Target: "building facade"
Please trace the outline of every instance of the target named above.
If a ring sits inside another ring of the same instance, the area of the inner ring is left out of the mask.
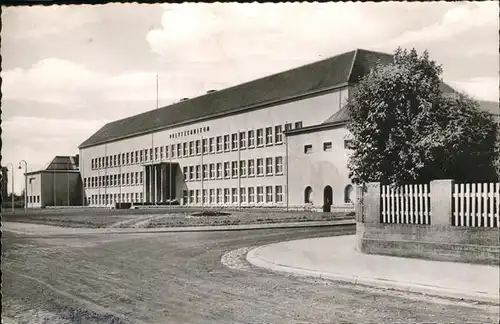
[[[378,63],[392,63],[392,55],[364,50],[356,50],[314,63],[219,91],[210,91],[201,96],[107,124],[80,145],[80,171],[85,190],[86,204],[93,206],[110,206],[120,202],[136,204],[164,204],[173,202],[190,206],[267,207],[308,207],[319,208],[323,206],[351,204],[354,200],[352,186],[348,178],[347,159],[349,152],[344,145],[345,130],[343,126],[348,119],[344,106],[349,96],[349,90]],[[454,91],[444,84],[444,91]]]

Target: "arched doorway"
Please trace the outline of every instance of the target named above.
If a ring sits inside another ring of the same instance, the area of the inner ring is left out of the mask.
[[[304,202],[307,203],[312,203],[312,188],[309,186],[305,188],[304,195]]]
[[[331,206],[333,202],[333,191],[331,186],[327,185],[324,189],[324,197],[323,212],[331,212]]]

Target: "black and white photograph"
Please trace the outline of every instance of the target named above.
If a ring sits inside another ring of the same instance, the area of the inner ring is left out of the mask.
[[[1,324],[297,324],[420,323],[493,324],[500,322],[500,60],[499,47],[500,13],[498,1],[390,1],[382,2],[226,2],[59,4],[1,4],[1,150],[0,161],[2,253]]]

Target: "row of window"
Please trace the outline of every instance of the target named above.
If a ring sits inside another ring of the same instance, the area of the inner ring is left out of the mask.
[[[154,161],[162,160],[172,158],[190,157],[195,155],[219,153],[275,145],[283,144],[283,128],[281,124],[273,127],[269,127],[229,134],[197,140],[152,148],[91,159],[91,165],[92,169],[96,169]],[[285,130],[292,130],[292,123],[285,124]],[[302,128],[302,122],[295,122],[295,128]]]
[[[192,204],[235,204],[242,203],[240,204],[267,203],[283,203],[283,186],[280,185],[276,186],[241,187],[238,194],[238,188],[224,188],[196,190],[183,190],[183,205]]]
[[[332,142],[324,142],[323,145],[323,151],[332,151]],[[312,144],[308,144],[304,145],[304,153],[307,154],[311,153],[313,152],[313,148]],[[351,149],[352,145],[352,141],[350,140],[344,140],[344,148]]]
[[[183,167],[183,172],[185,181],[193,181],[210,179],[237,178],[238,176],[243,177],[262,176],[283,175],[283,157],[279,156],[272,158],[272,157],[244,160],[238,161],[215,163]]]
[[[125,185],[139,185],[143,184],[143,172],[130,172],[132,173],[113,174],[102,176],[96,176],[84,178],[84,187],[88,188],[107,187]]]
[[[275,186],[241,187],[238,195],[238,188],[228,188],[185,190],[183,192],[183,204],[235,204],[239,203],[243,204],[262,203],[283,203],[283,186],[278,185]],[[94,194],[90,196],[89,201],[91,205],[105,205],[114,204],[118,202],[143,202],[144,197],[142,192],[134,193],[122,193],[121,195],[116,193],[110,194]]]
[[[131,202],[129,203],[138,202],[143,202],[143,192],[137,193],[122,193],[120,198],[120,193],[108,194],[94,194],[89,197],[89,203],[92,205],[107,205],[114,204],[120,202]]]
[[[40,195],[35,195],[37,196],[28,196],[28,199],[29,203],[40,203]]]

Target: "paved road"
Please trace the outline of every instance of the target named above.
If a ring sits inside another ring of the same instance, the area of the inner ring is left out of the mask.
[[[498,311],[495,306],[473,305],[457,302],[447,302],[380,290],[368,289],[309,279],[283,276],[252,267],[244,263],[244,255],[234,256],[233,264],[244,269],[231,269],[221,263],[221,258],[226,252],[245,247],[301,238],[348,234],[354,233],[354,225],[345,227],[257,230],[233,232],[93,235],[60,235],[25,237],[7,232],[3,236],[3,315],[20,323],[253,323],[424,323],[497,323]]]

